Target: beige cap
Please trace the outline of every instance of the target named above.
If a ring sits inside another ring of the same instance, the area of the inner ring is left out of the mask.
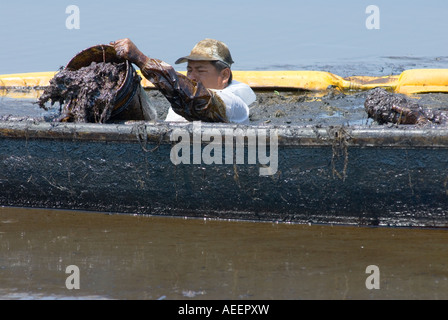
[[[234,63],[227,45],[220,41],[212,39],[204,39],[195,45],[189,56],[182,57],[178,59],[175,63],[176,64],[187,62],[188,60],[205,61],[222,61],[230,67]]]

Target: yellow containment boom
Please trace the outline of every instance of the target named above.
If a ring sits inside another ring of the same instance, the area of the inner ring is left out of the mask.
[[[278,89],[291,89],[315,91],[324,91],[330,86],[336,87],[343,91],[359,91],[368,90],[378,87],[382,87],[398,93],[408,94],[438,92],[448,92],[448,69],[414,69],[405,71],[400,75],[395,75],[380,77],[354,76],[343,78],[328,72],[320,71],[233,71],[234,79],[238,81],[246,83],[255,89],[273,90]],[[30,88],[43,87],[48,86],[49,82],[57,72],[41,72],[39,73],[26,73],[18,74],[0,75],[0,87],[6,88],[11,87]],[[148,80],[142,77],[142,86],[147,89],[155,88]],[[141,75],[140,71],[137,72]]]
[[[58,72],[40,72],[36,73],[30,73],[12,74],[0,75],[0,87],[19,87],[28,88],[41,87],[48,86],[49,82],[54,76]]]
[[[399,93],[408,94],[419,93],[442,92],[448,92],[448,69],[415,69],[405,71],[400,75],[395,91]]]

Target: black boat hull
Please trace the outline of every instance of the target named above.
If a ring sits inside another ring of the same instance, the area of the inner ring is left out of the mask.
[[[123,213],[280,222],[419,227],[448,227],[448,130],[442,129],[362,127],[356,128],[334,128],[278,127],[278,168],[273,175],[260,176],[260,164],[173,164],[170,155],[174,142],[169,140],[174,128],[181,128],[193,135],[193,125],[176,126],[162,123],[156,124],[142,123],[113,125],[0,122],[0,205]],[[215,128],[223,130],[237,126],[203,124],[202,129]]]

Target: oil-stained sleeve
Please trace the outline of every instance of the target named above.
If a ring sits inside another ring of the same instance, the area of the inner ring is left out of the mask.
[[[201,84],[191,80],[185,76],[175,71],[172,66],[160,60],[148,58],[143,65],[140,66],[143,76],[153,83],[156,88],[165,96],[170,103],[173,110],[187,120],[192,121],[217,122],[229,122],[226,112],[226,106],[222,99],[214,92],[206,88]]]

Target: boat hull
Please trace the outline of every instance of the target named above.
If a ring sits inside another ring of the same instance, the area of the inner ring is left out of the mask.
[[[182,164],[174,165],[170,156],[174,143],[170,138],[175,128],[185,130],[193,137],[195,128],[191,124],[177,126],[163,123],[153,124],[146,123],[101,125],[95,124],[68,124],[0,122],[0,205],[123,213],[279,222],[421,227],[448,227],[448,129],[392,128],[333,128],[281,127],[275,128],[278,139],[278,168],[273,175],[260,176],[261,164]],[[224,131],[238,126],[202,124],[202,130],[215,129]],[[264,130],[270,127],[257,127]]]

